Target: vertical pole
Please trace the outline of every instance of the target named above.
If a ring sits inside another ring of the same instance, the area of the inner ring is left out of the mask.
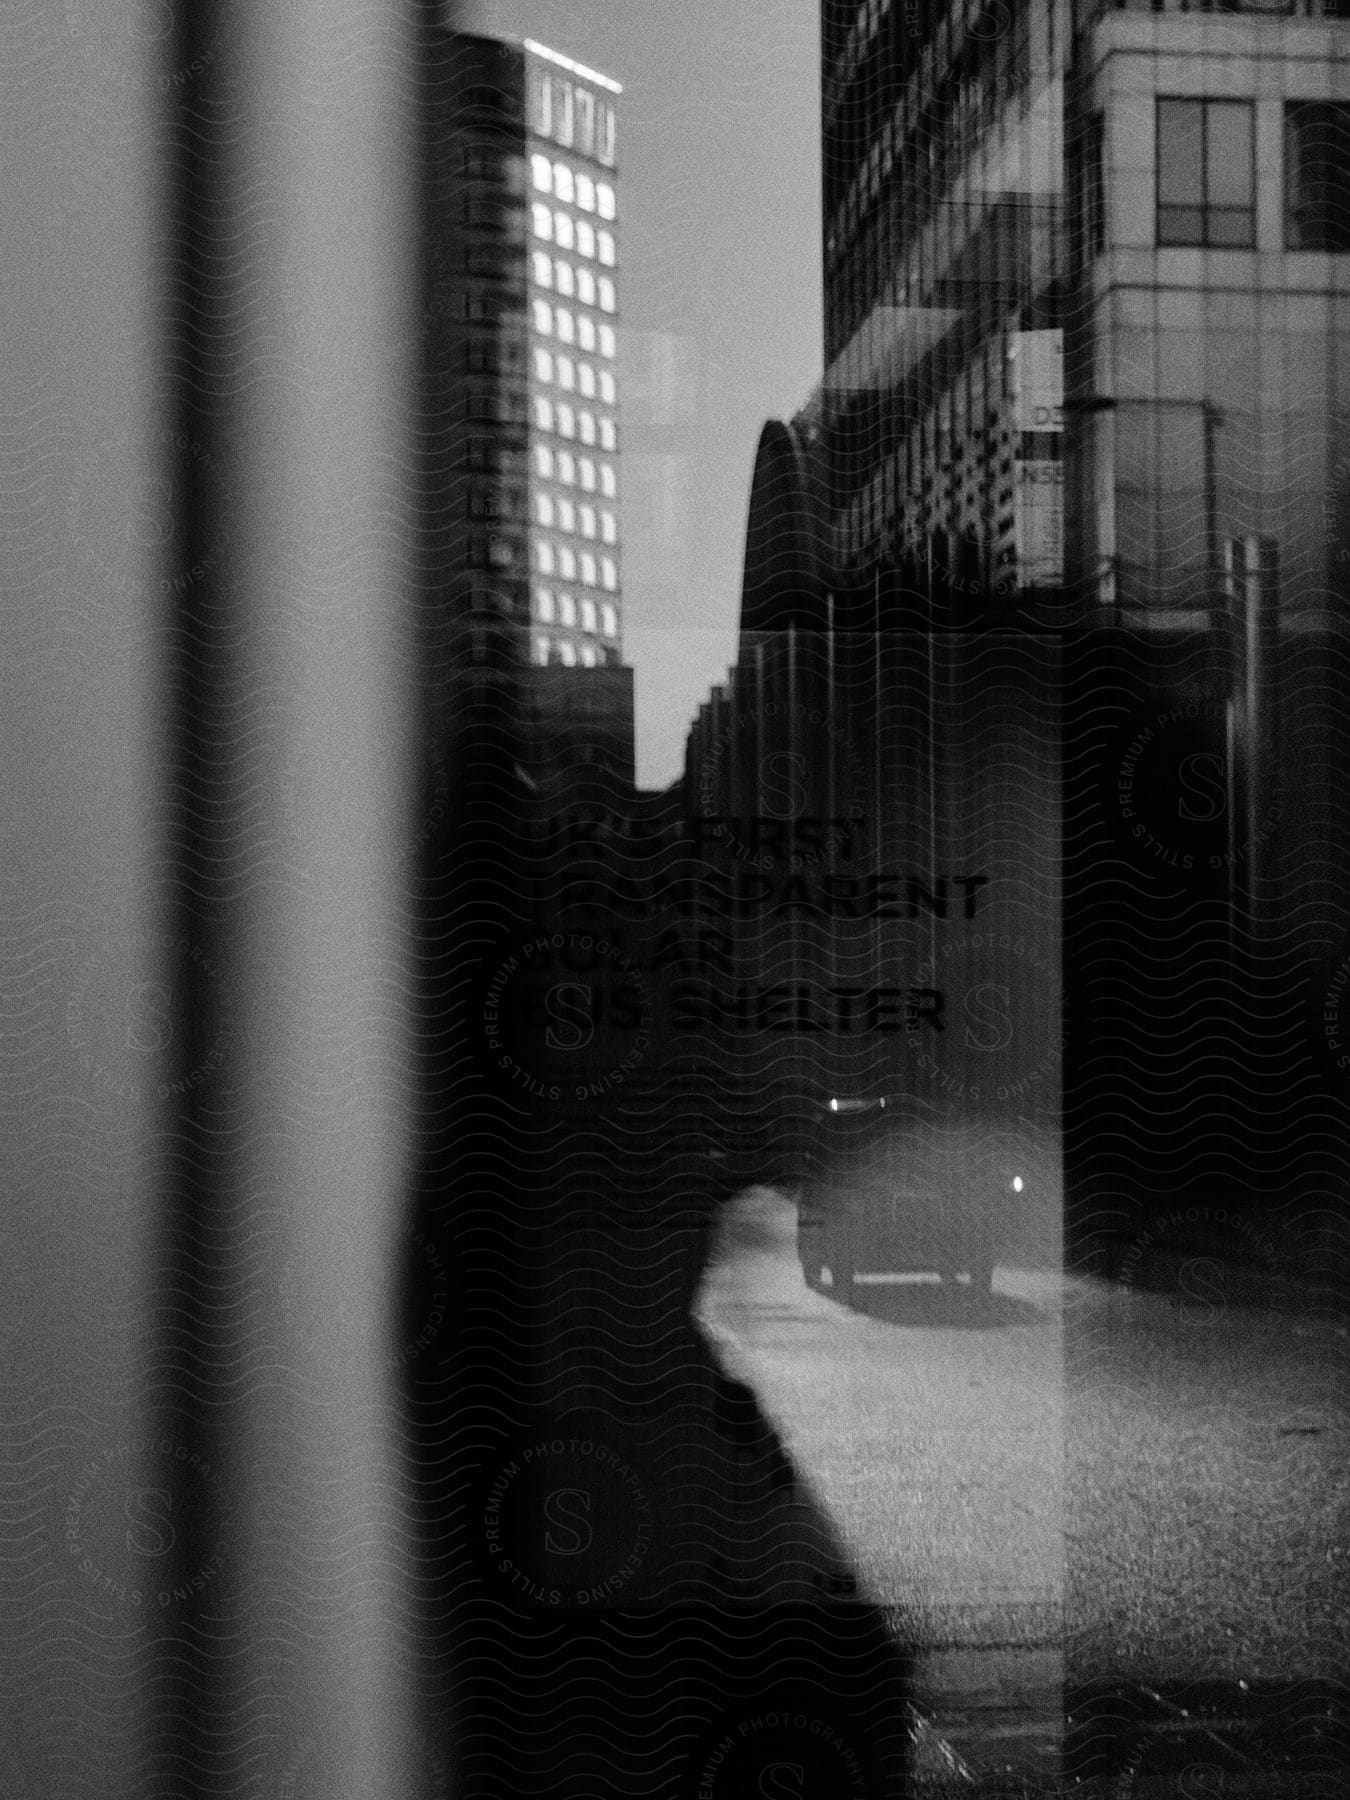
[[[1278,920],[1278,857],[1274,823],[1278,725],[1276,703],[1276,666],[1279,650],[1279,578],[1277,541],[1269,536],[1249,536],[1246,541],[1247,578],[1245,615],[1247,748],[1246,803],[1246,878],[1249,927],[1258,944],[1268,944],[1270,931]]]

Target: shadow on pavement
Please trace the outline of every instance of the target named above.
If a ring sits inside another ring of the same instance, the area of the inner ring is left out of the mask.
[[[998,1292],[976,1296],[966,1287],[951,1288],[934,1282],[856,1283],[847,1297],[826,1285],[816,1291],[855,1312],[882,1323],[905,1327],[984,1330],[1032,1325],[1044,1317],[1039,1308],[1025,1300]]]

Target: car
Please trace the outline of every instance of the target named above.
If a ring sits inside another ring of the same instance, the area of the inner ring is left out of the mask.
[[[1025,1238],[1024,1223],[1038,1204],[1034,1173],[1046,1160],[1032,1128],[990,1117],[921,1115],[895,1098],[835,1097],[819,1108],[810,1172],[798,1186],[798,1253],[807,1282],[823,1289],[828,1271],[831,1297],[847,1301],[860,1274],[931,1273],[964,1299],[980,1302],[991,1295],[995,1263],[1005,1244]]]

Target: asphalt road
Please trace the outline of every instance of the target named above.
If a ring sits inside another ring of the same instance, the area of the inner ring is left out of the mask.
[[[1208,1680],[1219,1712],[1298,1682],[1331,1697],[1312,1729],[1330,1741],[1347,1728],[1335,1694],[1350,1661],[1350,1480],[1346,1326],[1291,1310],[1118,1289],[1054,1272],[999,1267],[992,1307],[977,1317],[925,1281],[873,1279],[848,1308],[806,1286],[796,1256],[794,1203],[769,1189],[749,1190],[727,1213],[699,1309],[729,1368],[754,1388],[805,1479],[839,1531],[864,1586],[919,1654],[933,1719],[970,1764],[1038,1771],[1046,1790],[1063,1723],[1062,1690],[1108,1696],[1151,1694],[1181,1721],[1187,1684]],[[1117,1745],[1114,1793],[1148,1792],[1142,1725]]]

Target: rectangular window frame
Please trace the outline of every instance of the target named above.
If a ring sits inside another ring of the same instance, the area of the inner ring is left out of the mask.
[[[1155,236],[1158,249],[1187,248],[1247,251],[1256,249],[1256,181],[1255,102],[1250,99],[1191,94],[1158,94],[1155,98]],[[1247,124],[1249,159],[1247,186],[1249,202],[1238,207],[1209,200],[1210,184],[1207,166],[1212,113],[1218,108],[1242,108]],[[1198,200],[1165,198],[1163,165],[1164,107],[1182,104],[1200,108],[1200,124]]]
[[[1350,254],[1350,102],[1320,99],[1286,100],[1283,110],[1284,191],[1283,202],[1283,249],[1291,253],[1341,255]],[[1344,161],[1344,178],[1338,187],[1333,170],[1316,202],[1317,216],[1311,226],[1299,224],[1299,214],[1314,213],[1314,206],[1296,204],[1295,183],[1298,176],[1299,153],[1295,141],[1297,115],[1319,112],[1340,116],[1341,137],[1347,152]]]

